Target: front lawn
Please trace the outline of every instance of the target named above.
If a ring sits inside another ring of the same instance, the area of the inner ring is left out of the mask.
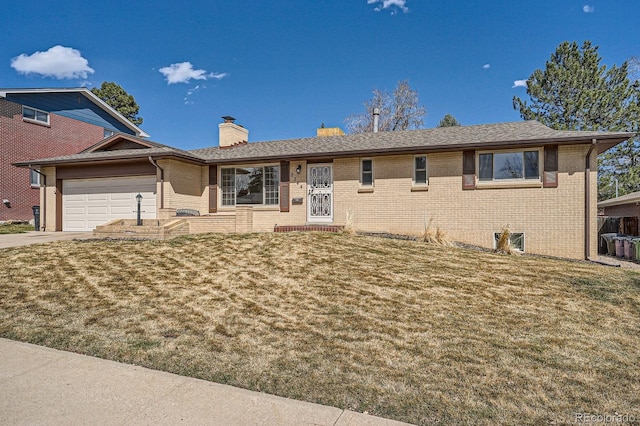
[[[307,233],[191,236],[164,242],[116,241],[70,241],[0,250],[0,336],[303,400],[325,404],[419,424],[540,424],[572,422],[576,413],[640,415],[640,273],[582,263],[523,256],[508,256],[457,248],[445,248],[424,243],[357,236]]]

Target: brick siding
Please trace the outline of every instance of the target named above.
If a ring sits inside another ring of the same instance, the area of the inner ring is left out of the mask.
[[[28,169],[14,167],[12,163],[34,159],[52,157],[77,153],[103,139],[103,128],[98,126],[50,113],[50,126],[23,121],[22,116],[22,105],[0,98],[0,200],[7,199],[11,202],[11,209],[0,203],[0,221],[11,220],[29,220],[33,218],[32,206],[40,204],[39,189],[30,187],[30,173]]]

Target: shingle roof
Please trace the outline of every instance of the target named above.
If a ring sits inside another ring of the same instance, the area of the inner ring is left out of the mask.
[[[482,146],[497,146],[517,144],[523,145],[530,144],[584,141],[589,141],[593,138],[604,139],[625,140],[635,135],[633,133],[584,131],[556,131],[536,121],[524,121],[520,122],[467,126],[447,127],[418,130],[357,134],[329,137],[296,139],[244,144],[228,148],[213,147],[188,151],[192,154],[212,162],[223,162],[254,159],[265,159],[353,155],[421,151],[437,151],[467,149]]]
[[[19,166],[54,164],[116,159],[131,159],[147,157],[176,157],[202,163],[223,163],[300,158],[321,158],[345,156],[444,151],[512,146],[519,146],[561,143],[589,143],[594,138],[600,141],[606,141],[610,146],[635,136],[635,133],[623,132],[572,131],[556,131],[534,120],[520,122],[436,128],[419,130],[357,134],[327,137],[319,137],[261,142],[254,142],[227,148],[214,147],[185,151],[146,140],[143,141],[154,146],[152,148],[109,151],[88,152],[15,164]]]

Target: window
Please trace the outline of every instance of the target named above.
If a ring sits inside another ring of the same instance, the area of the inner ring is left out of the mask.
[[[49,113],[44,111],[24,106],[22,107],[23,113],[23,118],[30,121],[34,121],[43,123],[49,125]]]
[[[373,186],[373,174],[372,159],[362,159],[361,162],[361,186]]]
[[[103,137],[106,138],[111,136],[115,134],[116,133],[112,130],[104,128],[103,131]]]
[[[491,153],[479,153],[479,181],[503,180],[540,179],[539,162],[539,151],[534,151],[501,152]]]
[[[40,185],[41,179],[41,175],[34,170],[30,169],[30,185],[33,187],[39,187]]]
[[[427,178],[428,180],[427,171],[427,161],[426,156],[414,156],[414,184],[427,184]]]
[[[514,249],[523,252],[525,251],[525,233],[510,233],[509,238],[510,246]],[[494,233],[494,248],[496,248],[499,240],[502,233],[498,232],[499,233]]]
[[[222,206],[245,205],[279,205],[280,166],[265,166],[261,167],[223,168],[221,172],[222,202]]]

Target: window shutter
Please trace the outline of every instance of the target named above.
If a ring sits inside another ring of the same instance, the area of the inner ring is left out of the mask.
[[[217,196],[218,192],[217,171],[218,167],[215,165],[211,165],[209,168],[209,213],[217,213]]]
[[[475,165],[475,151],[463,151],[463,167],[462,186],[463,190],[471,190],[475,189],[476,174]]]
[[[544,161],[543,184],[543,188],[556,188],[558,185],[558,145],[553,145],[551,146],[545,146],[544,151]]]
[[[280,201],[280,212],[290,212],[289,200],[290,196],[289,197],[290,169],[290,163],[283,160],[280,164],[280,195],[279,193]]]

